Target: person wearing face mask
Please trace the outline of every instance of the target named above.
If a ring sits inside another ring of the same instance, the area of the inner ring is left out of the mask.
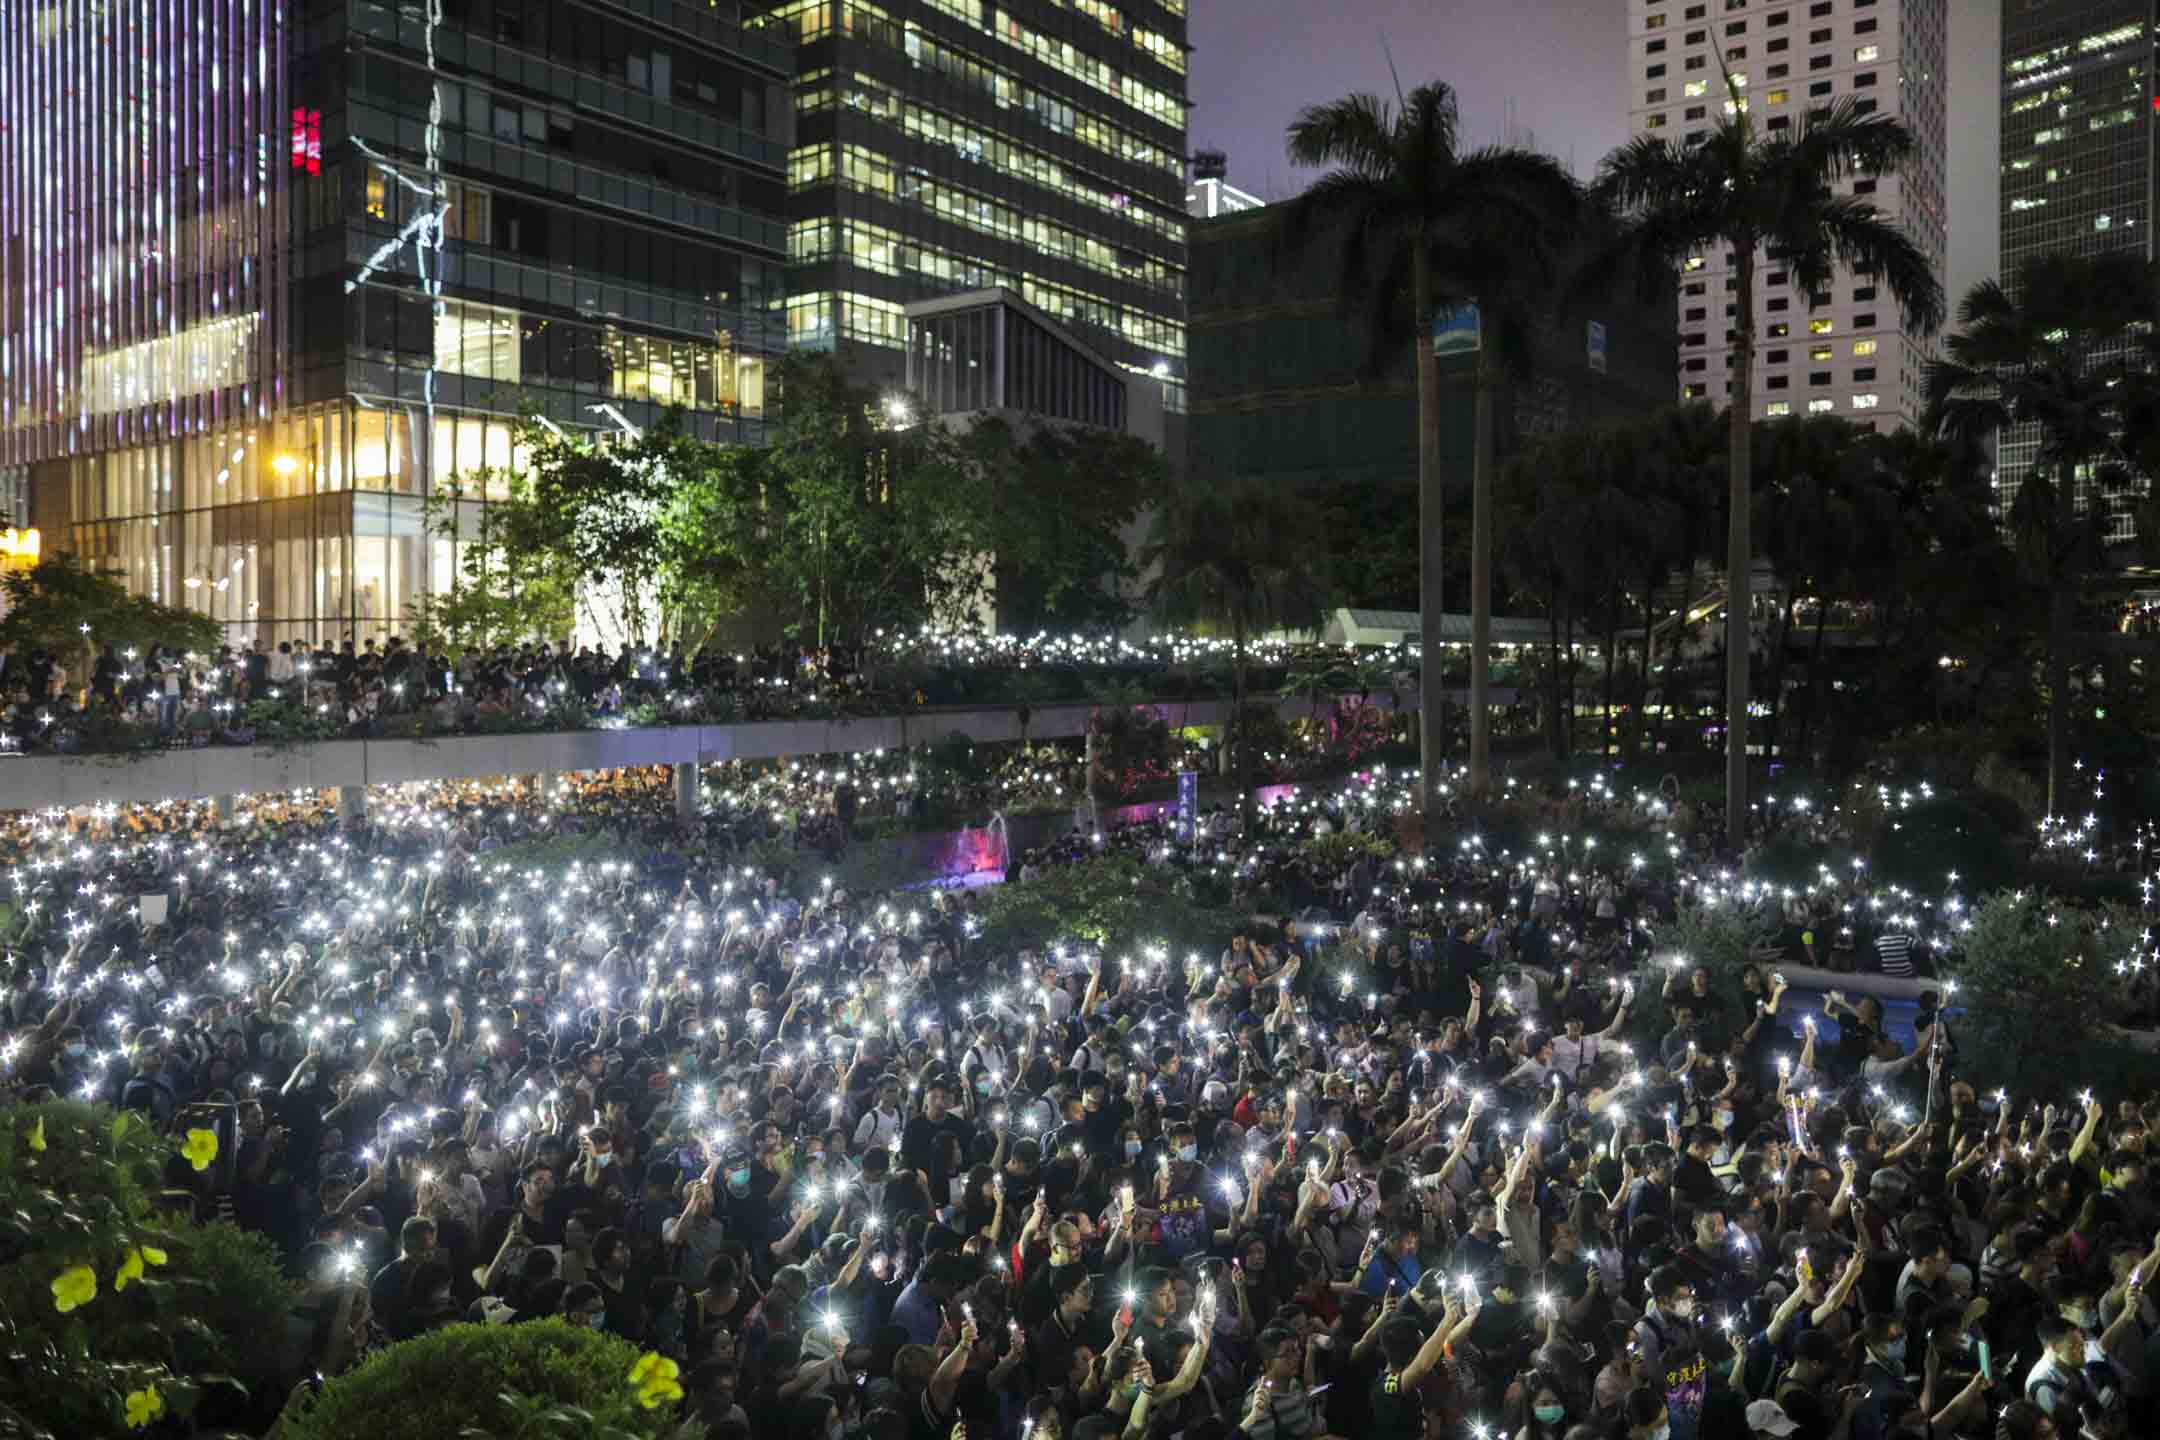
[[[1568,1423],[1568,1406],[1561,1387],[1554,1377],[1534,1372],[1519,1383],[1523,1400],[1527,1402],[1527,1418],[1516,1434],[1516,1440],[1561,1440]]]
[[[1857,1380],[1865,1397],[1855,1415],[1853,1430],[1857,1440],[1879,1440],[1890,1432],[1892,1397],[1906,1393],[1908,1345],[1902,1316],[1887,1312],[1868,1313],[1860,1329],[1865,1360]]]
[[[1168,1153],[1158,1159],[1153,1187],[1158,1213],[1157,1240],[1161,1258],[1173,1264],[1205,1248],[1212,1241],[1214,1226],[1207,1207],[1212,1197],[1207,1193],[1207,1172],[1199,1165],[1196,1135],[1189,1124],[1180,1123],[1167,1133]]]

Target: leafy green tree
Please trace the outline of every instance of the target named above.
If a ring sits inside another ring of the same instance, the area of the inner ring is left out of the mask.
[[[1653,695],[1668,718],[1677,702],[1692,695],[1683,667],[1699,561],[1713,549],[1728,431],[1713,406],[1697,401],[1660,412],[1639,424],[1635,452],[1637,466],[1630,488],[1637,505],[1644,509],[1649,543],[1638,559],[1646,574],[1642,586],[1645,632],[1642,662],[1643,732],[1647,732]],[[1657,603],[1673,570],[1680,572],[1679,604],[1671,613],[1671,641],[1662,675],[1657,660],[1656,634],[1662,618]]]
[[[2117,907],[2082,908],[2032,889],[1999,893],[1977,906],[1960,936],[1961,950],[1955,973],[1966,1015],[1953,1026],[1962,1059],[2021,1097],[2066,1098],[2073,1086],[2104,1086],[2136,1063],[2104,1018],[2129,1011],[2128,986],[2118,966],[2141,954],[2142,923],[2133,912]]]
[[[989,590],[987,492],[981,469],[964,463],[952,436],[939,425],[898,420],[880,395],[849,381],[830,356],[798,354],[782,362],[777,377],[782,416],[765,456],[767,574],[775,603],[792,616],[792,629],[821,646],[930,620],[959,622],[972,614]]]
[[[2022,261],[2008,286],[1993,280],[1975,286],[1959,305],[1959,331],[1945,340],[1943,359],[1928,368],[1928,430],[1972,444],[2011,426],[2036,426],[2040,440],[2033,467],[2017,488],[2007,518],[2022,571],[2047,595],[2047,805],[2059,814],[2069,791],[2068,695],[2074,609],[2082,581],[2105,564],[2108,499],[2129,489],[2135,476],[2122,438],[2147,389],[2123,362],[2135,335],[2148,328],[2159,293],[2147,262],[2129,255],[2090,257],[2047,255]]]
[[[223,626],[205,615],[129,593],[120,574],[92,567],[71,551],[50,553],[31,568],[0,573],[0,593],[5,595],[5,614],[0,616],[0,650],[21,654],[40,647],[70,666],[87,684],[97,646],[109,643],[120,649],[147,649],[156,644],[181,651],[212,651],[222,642]]]
[[[446,586],[420,599],[414,619],[414,637],[422,645],[441,643],[459,649],[481,649],[531,638],[551,641],[569,636],[575,627],[578,575],[570,558],[556,551],[529,549],[508,557],[499,537],[506,518],[520,504],[508,475],[499,478],[514,498],[485,506],[467,499],[470,487],[461,483],[438,488],[425,502],[424,523],[432,539],[451,543],[460,559]],[[487,476],[474,476],[474,485],[485,487]]]
[[[1482,340],[1477,356],[1472,481],[1472,791],[1482,797],[1489,788],[1487,681],[1489,677],[1495,390],[1503,376],[1527,370],[1532,338],[1559,270],[1558,249],[1570,235],[1580,199],[1571,177],[1550,157],[1511,147],[1462,148],[1455,92],[1438,81],[1416,88],[1396,107],[1365,93],[1302,110],[1288,130],[1291,161],[1327,171],[1290,204],[1282,234],[1287,253],[1295,257],[1323,235],[1335,243],[1344,297],[1356,309],[1377,369],[1406,343],[1413,347],[1419,411],[1420,610],[1424,653],[1420,729],[1425,807],[1436,814],[1443,748],[1443,498],[1440,468],[1439,366],[1432,341],[1439,316],[1473,303],[1480,308]]]
[[[1729,408],[1726,582],[1727,588],[1727,818],[1729,843],[1736,852],[1746,842],[1752,540],[1751,390],[1755,360],[1758,269],[1766,262],[1789,275],[1793,292],[1808,297],[1827,292],[1839,268],[1871,276],[1898,301],[1910,326],[1931,331],[1942,321],[1943,294],[1924,252],[1895,222],[1866,198],[1838,194],[1839,183],[1855,176],[1891,175],[1914,151],[1912,134],[1888,116],[1863,112],[1851,98],[1807,112],[1792,131],[1757,134],[1738,77],[1727,73],[1728,115],[1694,138],[1678,142],[1659,135],[1642,135],[1605,158],[1593,194],[1626,221],[1615,256],[1644,274],[1669,271],[1710,251],[1733,255],[1730,380],[1737,402]]]
[[[1787,659],[1801,594],[1812,597],[1818,641],[1832,604],[1853,595],[1854,561],[1874,525],[1894,524],[1892,498],[1872,432],[1833,416],[1805,416],[1758,423],[1751,451],[1756,470],[1754,490],[1764,512],[1762,548],[1772,562],[1782,591],[1778,620],[1772,632],[1766,689],[1770,711],[1766,725],[1765,754],[1779,755],[1787,716],[1784,698]],[[1821,682],[1820,664],[1810,664],[1810,681]]]
[[[1054,625],[1086,630],[1122,628],[1134,615],[1127,591],[1135,573],[1127,542],[1145,506],[1168,482],[1162,452],[1144,440],[1096,428],[1052,426],[1016,427],[1001,418],[989,416],[951,437],[952,462],[971,475],[984,504],[980,545],[993,558],[999,628],[1024,634]]]
[[[1301,503],[1278,491],[1248,484],[1216,486],[1193,482],[1169,496],[1156,512],[1150,540],[1142,553],[1142,567],[1154,576],[1148,595],[1155,617],[1169,624],[1206,625],[1227,633],[1232,641],[1234,724],[1245,724],[1250,646],[1271,630],[1309,631],[1318,625],[1325,601],[1307,537],[1313,523]],[[1239,778],[1246,823],[1251,824],[1254,804],[1249,779],[1251,746],[1238,746]]]

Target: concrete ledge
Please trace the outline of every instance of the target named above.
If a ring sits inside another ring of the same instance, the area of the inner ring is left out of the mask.
[[[704,763],[903,748],[960,733],[978,742],[1015,743],[1022,733],[1016,707],[921,709],[898,715],[714,725],[451,736],[429,739],[334,740],[286,747],[219,746],[128,755],[29,755],[0,759],[0,811],[172,800],[314,788],[572,772],[683,763]],[[1031,741],[1084,735],[1094,704],[1036,706],[1026,728]],[[1148,702],[1170,728],[1221,725],[1232,711],[1226,700]],[[1277,698],[1275,703],[1286,720],[1310,715],[1309,700]],[[1493,690],[1494,706],[1514,704],[1514,690]],[[1416,695],[1404,695],[1402,709],[1416,708]],[[1453,691],[1450,704],[1463,704],[1467,696]],[[1386,695],[1371,702],[1387,709]]]

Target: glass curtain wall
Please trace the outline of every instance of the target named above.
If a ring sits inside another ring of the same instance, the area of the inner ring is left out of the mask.
[[[511,421],[499,416],[437,414],[431,476],[419,474],[413,414],[337,403],[300,412],[288,420],[66,460],[40,467],[40,482],[60,485],[67,497],[72,545],[91,563],[122,573],[134,592],[203,613],[225,625],[231,644],[382,639],[411,631],[421,597],[450,583],[482,528],[485,503],[505,497],[505,476],[525,459],[513,442]],[[424,507],[430,487],[454,487],[470,498],[456,507],[456,533],[430,536]]]

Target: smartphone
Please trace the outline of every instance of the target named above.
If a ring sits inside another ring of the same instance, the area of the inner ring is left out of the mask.
[[[1993,1381],[1991,1347],[1989,1341],[1983,1337],[1978,1340],[1978,1355],[1980,1370],[1984,1379],[1991,1383]]]

